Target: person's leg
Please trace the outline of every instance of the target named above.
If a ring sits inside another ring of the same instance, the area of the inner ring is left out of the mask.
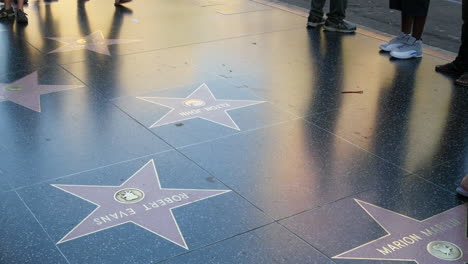
[[[414,20],[412,16],[409,16],[402,13],[401,18],[401,31],[405,34],[409,35],[412,33],[413,23]]]
[[[12,0],[4,0],[4,8],[7,9],[11,9],[12,7]]]
[[[461,45],[456,59],[452,62],[445,64],[436,66],[435,70],[442,73],[451,74],[460,76],[464,73],[468,72],[468,0],[463,0],[462,5],[462,14],[463,22],[461,36]],[[463,83],[468,82],[468,76],[463,76],[465,77],[459,81]]]
[[[421,26],[419,17],[407,15],[405,11],[402,11],[401,28],[403,34],[407,34],[405,38],[402,38],[404,41],[397,47],[390,52],[390,55],[395,58],[402,59],[407,59],[421,57],[423,56],[422,42],[420,38],[423,32],[417,31],[421,29]],[[415,27],[416,22],[420,23]],[[419,38],[415,38],[415,33]],[[422,25],[422,30],[425,27]]]
[[[323,10],[326,0],[311,0],[311,8],[309,13],[309,17],[317,17],[322,18],[324,14],[323,11]]]
[[[13,16],[15,15],[14,11],[12,7],[12,3],[11,0],[6,0],[4,1],[4,5],[3,7],[0,11],[0,18],[14,17]]]
[[[328,31],[332,31],[346,33],[350,33],[355,32],[356,26],[345,21],[344,21],[347,4],[347,0],[331,0],[330,5],[330,11],[327,15],[327,19],[323,28]]]
[[[345,18],[346,14],[347,2],[347,0],[330,0],[330,11],[327,15],[327,19],[333,22],[337,23],[341,21]]]
[[[17,0],[17,10],[19,10],[23,11],[24,1],[25,0]]]
[[[456,75],[461,76],[455,80],[455,84],[461,86],[468,87],[468,0],[463,0],[462,5],[462,15],[463,21],[461,37],[461,45],[458,54],[456,58],[453,62],[442,65],[436,65],[436,71],[443,73]],[[464,182],[468,182],[467,178]]]
[[[421,40],[425,25],[427,16],[419,16],[413,18],[412,35],[416,40]]]
[[[17,3],[16,19],[18,23],[28,23],[28,21],[27,14],[23,11],[24,0],[18,0]]]
[[[458,55],[455,60],[454,63],[457,67],[458,68],[464,72],[468,72],[468,0],[463,0],[462,5],[462,15],[463,21],[461,37],[461,44]]]

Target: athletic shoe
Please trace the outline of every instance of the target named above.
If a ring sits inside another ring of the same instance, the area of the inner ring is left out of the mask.
[[[380,45],[380,49],[387,52],[390,52],[396,49],[405,43],[407,38],[409,37],[409,35],[402,33],[400,35],[394,38],[388,42]]]
[[[422,46],[422,42],[421,40],[417,40],[413,37],[409,36],[406,41],[401,46],[390,52],[390,55],[395,58],[402,59],[408,59],[418,57],[422,57],[423,55]]]
[[[460,75],[464,73],[464,71],[457,66],[456,65],[455,63],[451,62],[446,64],[441,65],[437,65],[435,68],[435,71],[438,72],[447,74]]]
[[[18,23],[28,23],[28,20],[27,15],[24,11],[20,10],[17,10],[16,15],[16,19]]]
[[[328,31],[338,32],[345,33],[352,33],[356,31],[356,26],[349,23],[343,20],[338,22],[334,22],[327,19],[324,25],[324,29]]]
[[[8,17],[9,18],[15,16],[15,12],[14,12],[13,8],[8,9],[2,8],[0,11],[0,18],[4,18]]]
[[[311,27],[314,28],[320,25],[326,24],[325,23],[325,19],[323,17],[319,17],[311,15],[309,15],[307,23],[307,27]]]

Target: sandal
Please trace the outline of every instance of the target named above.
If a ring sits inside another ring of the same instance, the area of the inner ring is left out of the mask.
[[[468,197],[468,191],[462,188],[463,187],[458,187],[456,190],[457,193],[462,196],[467,197]]]
[[[460,85],[458,86],[468,87],[468,74],[466,71],[463,75],[456,80],[455,79],[455,84]]]

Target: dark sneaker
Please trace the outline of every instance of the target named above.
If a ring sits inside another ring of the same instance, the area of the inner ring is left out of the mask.
[[[325,24],[325,19],[323,17],[319,17],[311,15],[309,15],[307,25],[307,27],[311,27],[313,28],[318,26],[321,25]]]
[[[328,31],[331,31],[345,33],[352,33],[356,31],[356,26],[347,22],[343,20],[338,22],[327,20],[324,25],[324,29]]]
[[[16,15],[16,19],[18,23],[28,23],[28,20],[27,15],[24,11],[20,10],[17,10]]]
[[[460,75],[464,73],[464,71],[460,69],[452,62],[450,63],[445,64],[441,65],[437,65],[435,68],[435,71],[438,72],[448,74]]]
[[[8,17],[9,18],[15,16],[15,12],[14,12],[13,8],[8,9],[2,8],[0,11],[0,18],[4,18]]]
[[[456,80],[455,79],[455,84],[460,85],[458,86],[468,87],[468,73],[464,73],[463,75]]]

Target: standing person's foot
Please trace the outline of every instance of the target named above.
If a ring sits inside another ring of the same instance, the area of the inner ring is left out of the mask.
[[[5,18],[9,17],[7,18],[13,17],[15,16],[15,12],[14,12],[13,8],[7,9],[4,8],[0,9],[0,18]]]
[[[310,13],[308,19],[307,23],[307,27],[310,28],[310,27],[314,28],[320,25],[326,24],[325,23],[325,19],[322,17],[318,17],[311,14]]]
[[[446,64],[441,65],[437,65],[435,68],[435,71],[438,72],[448,74],[461,75],[465,72],[457,66],[454,62],[451,62]]]
[[[122,4],[127,3],[133,1],[131,0],[116,0],[114,4],[116,6],[120,6]]]
[[[26,5],[28,4],[28,0],[24,0],[23,4]],[[12,1],[16,4],[18,3],[18,0],[16,0]]]
[[[28,23],[28,21],[27,14],[23,11],[18,9],[16,13],[16,17],[17,23]]]
[[[468,197],[468,175],[466,175],[462,181],[459,187],[456,189],[457,193],[463,196]]]
[[[413,37],[410,36],[403,44],[391,52],[390,55],[395,58],[402,59],[408,59],[418,57],[422,57],[423,55],[422,42],[421,40],[417,40]]]
[[[400,35],[394,38],[388,42],[380,45],[380,49],[384,51],[390,52],[394,50],[403,45],[410,36],[408,34],[402,33]]]
[[[467,87],[468,87],[468,72],[465,72],[464,74],[459,77],[459,78],[455,80],[455,84],[460,86]],[[467,182],[466,185],[468,185],[468,179],[465,181]],[[468,186],[466,186],[467,188],[467,192],[468,190]]]
[[[343,20],[339,21],[340,22],[330,21],[328,18],[325,22],[324,27],[325,30],[329,31],[345,33],[352,33],[356,31],[356,26],[347,22]]]

